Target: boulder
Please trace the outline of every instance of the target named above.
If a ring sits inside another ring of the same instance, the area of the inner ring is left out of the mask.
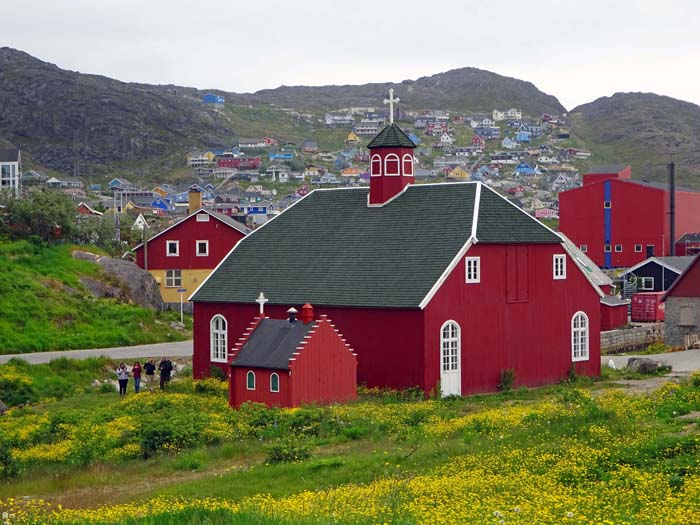
[[[94,379],[91,384],[93,388],[94,387],[100,387],[102,383],[101,383],[99,379]]]
[[[658,362],[647,358],[638,358],[634,357],[629,359],[627,365],[627,369],[633,371],[645,374],[648,374],[656,372],[660,366]]]
[[[8,409],[8,408],[1,399],[0,402],[0,416],[4,414]]]

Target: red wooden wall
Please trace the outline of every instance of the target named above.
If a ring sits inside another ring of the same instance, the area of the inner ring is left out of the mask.
[[[601,331],[613,330],[625,326],[628,322],[628,311],[627,304],[612,306],[601,304]]]
[[[668,295],[674,297],[700,297],[700,255],[698,255],[691,264],[691,265],[679,278]]]
[[[256,368],[252,368],[232,367],[229,382],[229,398],[230,406],[237,408],[243,403],[249,401],[259,403],[263,403],[269,406],[287,407],[292,406],[290,399],[290,386],[291,378],[288,370],[275,370]],[[272,392],[270,389],[270,378],[273,373],[277,373],[279,377],[279,392]],[[255,373],[256,381],[255,390],[247,390],[247,374],[249,370]]]

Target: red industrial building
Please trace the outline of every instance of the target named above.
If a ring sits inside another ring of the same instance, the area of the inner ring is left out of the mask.
[[[672,243],[685,234],[700,231],[700,192],[675,188],[675,239],[671,239],[671,228],[668,185],[632,180],[630,166],[605,166],[593,170],[583,176],[583,186],[560,193],[559,198],[560,230],[565,234],[600,267],[609,268],[632,266],[650,257],[670,255]]]
[[[209,374],[214,347],[232,348],[259,313],[256,299],[262,290],[268,301],[265,314],[281,319],[289,307],[308,303],[329,316],[351,344],[358,357],[357,380],[370,386],[397,388],[416,387],[448,396],[496,390],[503,370],[515,370],[516,385],[540,385],[560,381],[574,366],[579,374],[598,376],[600,369],[601,290],[573,257],[560,236],[479,182],[413,185],[413,142],[392,123],[371,141],[372,164],[369,188],[349,188],[313,191],[241,241],[190,298],[194,305],[194,375],[198,378]]]
[[[262,162],[259,157],[236,157],[234,158],[217,158],[217,167],[223,167],[241,169],[257,169],[261,167]]]
[[[230,352],[231,370],[229,385],[231,407],[238,407],[245,402],[257,402],[273,406],[289,407],[315,403],[345,402],[356,398],[357,388],[357,358],[348,344],[325,314],[314,320],[313,307],[307,304],[302,307],[301,320],[296,320],[296,309],[288,309],[288,319],[273,319],[257,316]]]

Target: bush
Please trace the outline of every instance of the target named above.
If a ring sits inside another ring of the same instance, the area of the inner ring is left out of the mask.
[[[225,372],[220,368],[218,366],[212,365],[210,367],[210,377],[213,379],[217,379],[221,381],[224,381],[228,379]]]
[[[302,461],[308,459],[311,455],[308,447],[289,442],[274,445],[269,448],[266,464],[275,464]]]
[[[500,381],[497,387],[502,391],[507,392],[511,390],[515,382],[516,373],[514,369],[502,369],[500,375]]]
[[[19,470],[19,464],[13,457],[9,445],[3,441],[0,441],[0,480],[18,476]]]

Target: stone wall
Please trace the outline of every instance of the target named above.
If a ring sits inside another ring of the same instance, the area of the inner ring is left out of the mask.
[[[686,336],[693,334],[700,334],[700,298],[682,297],[668,297],[666,301],[665,314],[666,326],[665,343],[672,346],[684,345]],[[684,318],[681,324],[682,315]],[[684,311],[683,315],[680,312]]]
[[[601,354],[612,354],[637,351],[645,348],[651,344],[656,342],[660,342],[664,340],[664,323],[644,323],[646,324],[636,325],[629,328],[601,332]]]

